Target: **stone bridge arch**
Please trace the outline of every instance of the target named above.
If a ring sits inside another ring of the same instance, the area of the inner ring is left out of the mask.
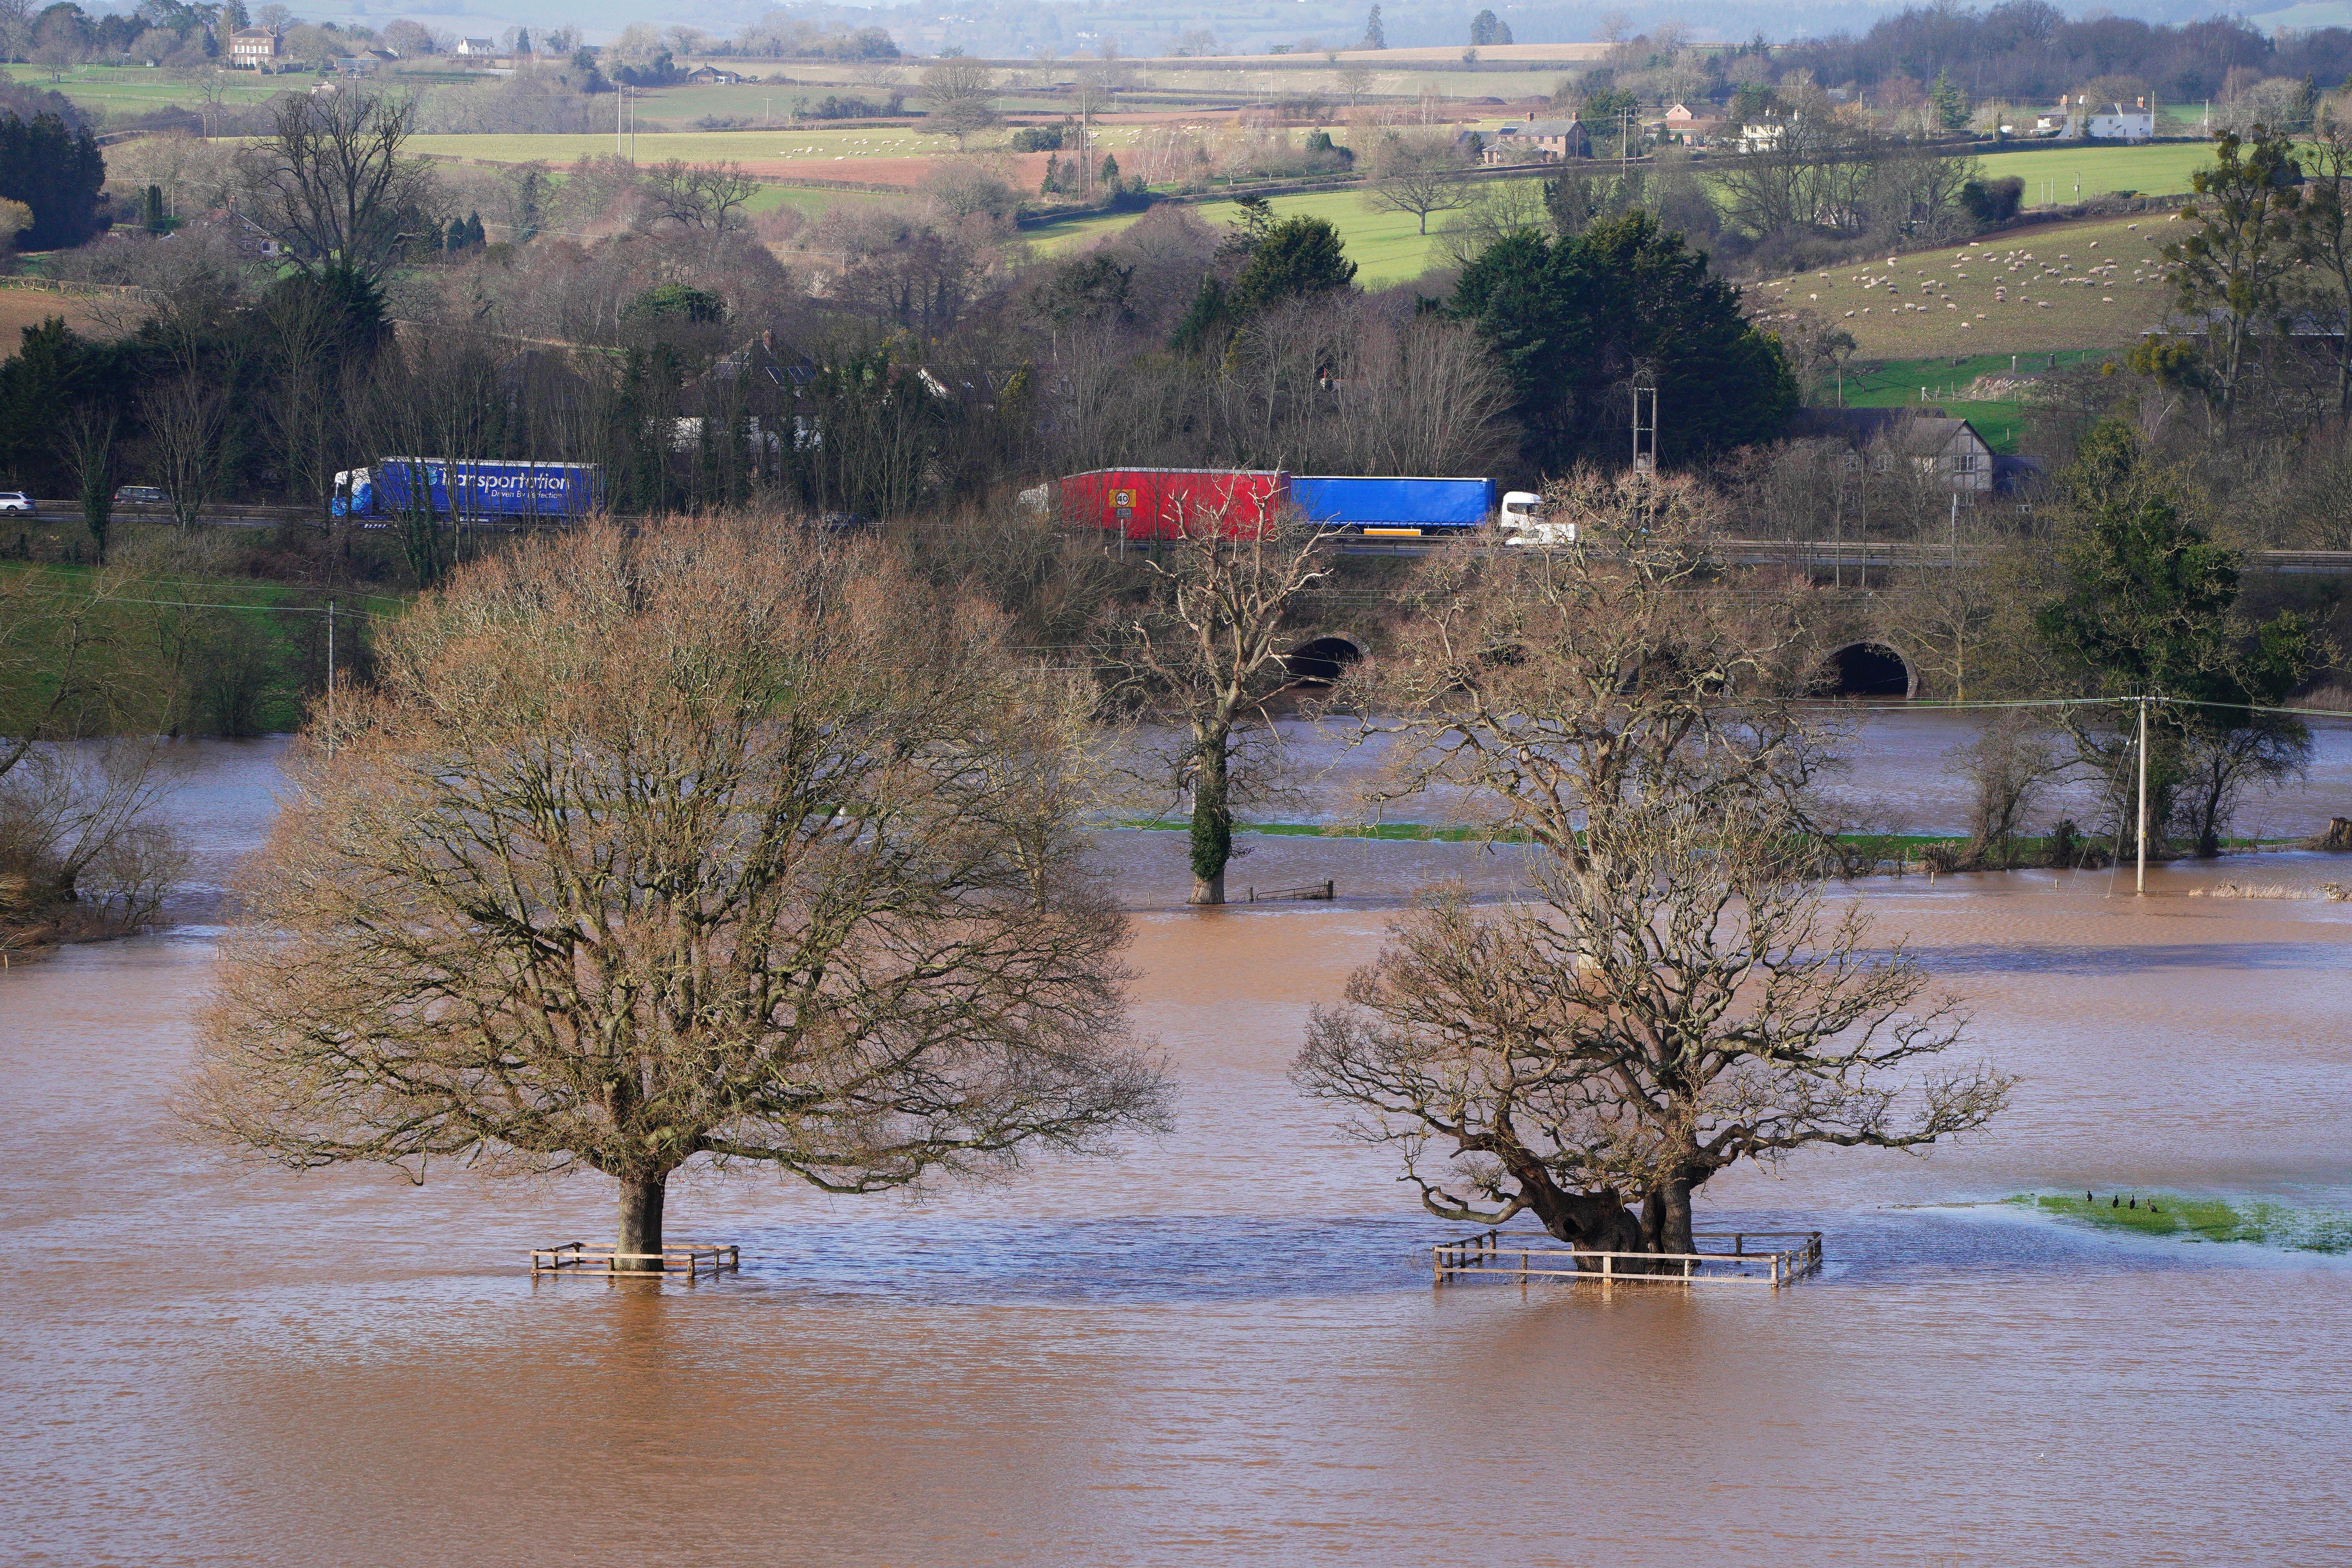
[[[1818,687],[1823,696],[1911,700],[1918,694],[1917,667],[1897,647],[1878,636],[1864,636],[1835,647],[1825,658]]]
[[[1339,680],[1347,668],[1361,661],[1367,650],[1362,642],[1351,633],[1328,633],[1299,645],[1284,657],[1285,665],[1297,683],[1328,685]]]

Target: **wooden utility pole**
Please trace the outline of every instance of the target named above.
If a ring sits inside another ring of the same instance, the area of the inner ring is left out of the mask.
[[[331,598],[327,612],[327,753],[331,761],[333,755],[335,742],[335,628],[336,601]]]
[[[2137,780],[2137,843],[2136,885],[2136,897],[2145,895],[2145,881],[2147,823],[2147,698],[2139,698]]]

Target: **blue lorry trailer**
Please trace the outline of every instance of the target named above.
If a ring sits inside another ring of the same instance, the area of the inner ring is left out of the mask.
[[[564,520],[588,515],[602,505],[601,469],[597,465],[496,459],[445,459],[386,457],[373,466],[338,473],[331,511],[337,516],[391,517],[415,510],[420,481],[436,517]]]
[[[1367,534],[1412,536],[1423,533],[1456,533],[1478,529],[1495,513],[1495,483],[1488,479],[1389,477],[1373,478],[1297,476],[1290,478],[1290,500],[1304,521],[1318,527],[1360,531]]]

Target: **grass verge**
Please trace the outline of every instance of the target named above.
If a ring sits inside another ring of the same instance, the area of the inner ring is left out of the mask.
[[[2234,1205],[2219,1199],[2187,1197],[2168,1193],[2084,1195],[2034,1194],[2014,1195],[2002,1201],[2042,1214],[2112,1230],[2197,1242],[2238,1242],[2333,1255],[2352,1253],[2352,1216],[2255,1200]]]

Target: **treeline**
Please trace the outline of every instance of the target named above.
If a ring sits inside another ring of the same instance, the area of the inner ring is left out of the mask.
[[[2284,28],[2267,36],[2242,16],[2212,18],[2176,26],[2095,12],[2074,20],[2047,0],[2008,0],[1982,11],[1962,6],[1913,7],[1880,21],[1859,37],[1843,35],[1773,47],[1767,57],[1775,80],[1802,70],[1822,86],[1853,84],[1872,87],[1899,77],[1916,86],[1946,73],[1972,97],[2051,102],[2103,78],[2128,78],[2168,103],[2222,98],[2233,70],[2315,80],[2324,89],[2341,84],[2352,71],[2352,31],[2342,27]]]

